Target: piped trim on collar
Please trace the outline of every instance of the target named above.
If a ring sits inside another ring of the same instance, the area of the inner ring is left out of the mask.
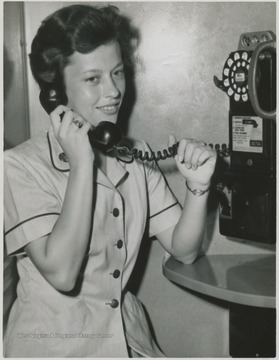
[[[107,176],[103,174],[101,170],[94,166],[96,169],[96,176],[94,181],[110,188],[116,187],[126,179],[128,175],[125,164],[121,164],[117,158],[107,156],[109,157],[107,158],[108,164],[108,172]],[[49,147],[50,159],[52,165],[57,171],[64,172],[69,172],[70,170],[69,163],[62,160],[61,154],[63,153],[63,150],[59,144],[53,133],[53,129],[50,128],[47,133],[47,138]]]
[[[55,169],[61,172],[69,172],[69,164],[59,159],[59,153],[60,155],[63,151],[57,141],[54,137],[52,133],[51,128],[47,133],[47,137],[49,148],[50,155],[50,159],[52,164]]]

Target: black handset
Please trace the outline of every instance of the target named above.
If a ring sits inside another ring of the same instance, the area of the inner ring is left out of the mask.
[[[91,146],[103,150],[107,150],[112,148],[119,143],[122,139],[122,132],[120,128],[116,125],[110,122],[106,121],[101,121],[95,129],[89,131],[88,135]],[[40,100],[41,104],[48,114],[52,112],[58,105],[62,104],[67,105],[67,99],[66,95],[64,91],[52,88],[47,88],[41,90],[40,96]],[[63,114],[61,114],[61,121],[63,117]]]

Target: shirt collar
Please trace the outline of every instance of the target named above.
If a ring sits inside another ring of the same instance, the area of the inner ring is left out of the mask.
[[[55,169],[61,172],[68,172],[69,170],[69,164],[67,160],[66,162],[66,157],[64,152],[59,143],[55,137],[53,132],[53,128],[51,127],[48,131],[47,135],[49,148],[50,155],[50,159],[52,164]]]
[[[118,159],[113,156],[107,156],[107,177],[99,168],[95,167],[94,181],[103,185],[111,188],[112,186],[116,187],[126,179],[128,175],[128,171],[126,169],[126,164],[124,163],[122,164]],[[50,158],[52,165],[57,171],[64,172],[69,172],[70,170],[69,164],[65,155],[59,143],[55,137],[53,131],[52,126],[48,131],[47,135],[48,139]]]
[[[117,158],[112,156],[108,156],[107,159],[107,178],[110,179],[110,180],[114,187],[116,187],[120,185],[123,181],[125,181],[128,176],[129,172],[126,169],[126,165],[125,163],[121,163]],[[105,176],[100,170],[98,172],[103,174]]]

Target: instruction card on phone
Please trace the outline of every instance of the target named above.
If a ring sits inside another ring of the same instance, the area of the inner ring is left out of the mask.
[[[239,115],[232,117],[232,150],[235,151],[249,152],[258,153],[263,153],[263,123],[262,118],[255,116],[251,116]]]

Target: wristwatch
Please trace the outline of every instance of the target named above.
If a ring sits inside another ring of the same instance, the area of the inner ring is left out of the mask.
[[[186,186],[189,191],[196,196],[201,196],[208,192],[209,192],[210,188],[210,186],[204,190],[198,189],[191,189],[188,185],[187,180],[186,182]]]

